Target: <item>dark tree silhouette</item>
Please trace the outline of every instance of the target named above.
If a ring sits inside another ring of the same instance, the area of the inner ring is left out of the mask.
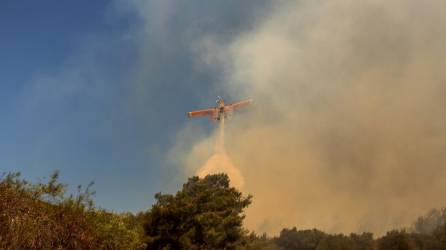
[[[244,244],[246,232],[242,227],[242,222],[244,218],[243,211],[251,202],[251,196],[244,197],[239,191],[229,186],[229,180],[227,175],[223,174],[209,175],[202,179],[195,177],[190,178],[180,191],[175,195],[163,195],[159,193],[155,195],[157,201],[146,215],[144,219],[144,226],[148,239],[148,249],[234,249]]]

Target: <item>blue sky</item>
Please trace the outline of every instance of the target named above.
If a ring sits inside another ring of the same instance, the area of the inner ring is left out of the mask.
[[[174,192],[186,179],[166,156],[168,151],[173,147],[176,133],[188,123],[184,114],[189,110],[207,104],[212,105],[216,95],[225,95],[221,69],[215,66],[198,63],[200,53],[196,46],[204,37],[211,36],[223,43],[228,43],[242,32],[249,30],[268,8],[266,1],[144,1],[64,1],[50,0],[36,1],[6,0],[0,2],[0,118],[0,168],[1,172],[20,171],[27,179],[34,180],[47,176],[55,170],[60,170],[62,181],[73,187],[94,181],[97,204],[108,209],[138,211],[150,207],[155,192]],[[209,132],[211,127],[206,120],[193,121]]]

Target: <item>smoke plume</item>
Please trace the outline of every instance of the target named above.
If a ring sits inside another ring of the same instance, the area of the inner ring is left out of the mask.
[[[446,120],[443,114],[446,103],[446,19],[446,3],[442,1],[395,0],[391,1],[378,0],[368,1],[342,0],[314,1],[282,1],[249,32],[241,35],[230,44],[217,44],[210,47],[219,49],[206,51],[206,58],[214,58],[227,74],[223,88],[229,88],[233,98],[250,95],[255,101],[255,108],[231,120],[226,136],[227,153],[245,177],[244,191],[254,195],[253,203],[247,212],[246,227],[259,232],[277,233],[282,227],[316,228],[330,232],[351,232],[370,231],[380,234],[392,228],[407,226],[418,216],[430,208],[445,206],[446,200],[440,193],[446,189]],[[210,144],[212,138],[196,141],[186,158],[188,164],[204,161],[208,155],[202,149]]]

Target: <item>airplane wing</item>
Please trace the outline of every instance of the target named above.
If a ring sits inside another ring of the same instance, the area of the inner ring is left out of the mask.
[[[192,117],[203,116],[210,115],[214,114],[215,110],[214,108],[210,108],[210,109],[197,110],[197,111],[188,112],[187,115],[190,119]]]
[[[249,99],[245,100],[238,102],[228,105],[228,106],[234,110],[247,106],[253,102],[253,100],[252,99]]]

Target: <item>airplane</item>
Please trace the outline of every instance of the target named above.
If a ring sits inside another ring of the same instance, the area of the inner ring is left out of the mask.
[[[240,108],[245,107],[252,103],[253,101],[252,99],[248,99],[227,105],[225,105],[224,99],[220,97],[217,97],[217,102],[216,100],[217,105],[216,107],[207,109],[192,111],[193,112],[188,112],[187,115],[189,118],[201,116],[210,116],[211,120],[215,121],[219,121],[223,118],[227,118],[231,116],[234,110],[236,110]]]

